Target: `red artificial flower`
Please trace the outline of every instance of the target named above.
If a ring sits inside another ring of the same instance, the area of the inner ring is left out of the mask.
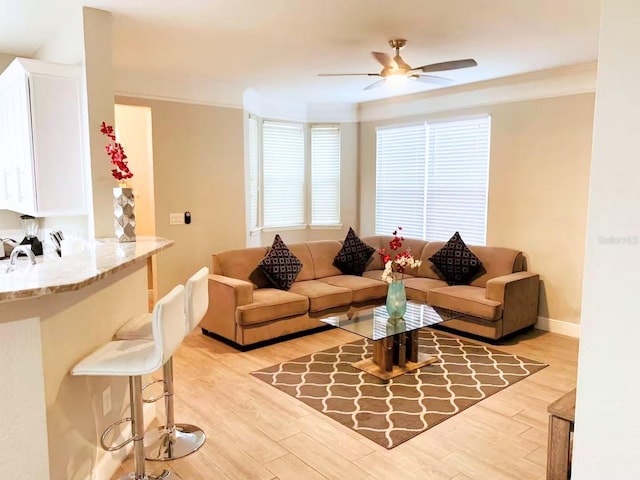
[[[402,258],[411,258],[412,256],[409,249],[399,252],[398,251],[402,246],[404,240],[405,240],[403,236],[398,236],[398,232],[404,229],[400,226],[392,232],[393,237],[389,243],[389,248],[397,253],[393,256],[394,263],[392,270],[400,273],[404,272],[404,267],[395,263]],[[377,250],[384,266],[388,261],[392,260],[392,256],[388,253],[384,247]]]
[[[105,150],[115,168],[111,169],[111,174],[116,180],[121,181],[129,179],[133,177],[133,173],[129,169],[126,161],[127,157],[121,144],[116,141],[114,130],[112,126],[107,124],[103,121],[100,127],[100,132],[109,138],[114,143],[110,143],[105,146]]]

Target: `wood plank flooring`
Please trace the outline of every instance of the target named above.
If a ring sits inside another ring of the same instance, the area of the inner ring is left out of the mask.
[[[298,401],[249,375],[251,371],[358,339],[356,335],[338,329],[334,329],[242,353],[197,331],[189,336],[174,356],[176,421],[200,425],[207,434],[207,441],[201,450],[183,459],[167,463],[147,462],[147,469],[152,473],[165,468],[175,473],[177,480],[323,480],[327,479],[372,480],[396,479],[411,480],[545,480],[548,413],[547,405],[575,387],[578,349],[578,340],[534,329],[496,347],[504,351],[548,363],[549,367],[500,392],[391,450],[387,450]],[[130,456],[113,478],[116,479],[133,469]]]

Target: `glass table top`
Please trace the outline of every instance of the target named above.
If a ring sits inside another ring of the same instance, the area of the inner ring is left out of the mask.
[[[408,301],[406,313],[403,318],[389,319],[385,305],[368,308],[359,311],[322,318],[321,321],[372,340],[379,340],[396,334],[408,332],[449,320],[464,317],[463,313]]]

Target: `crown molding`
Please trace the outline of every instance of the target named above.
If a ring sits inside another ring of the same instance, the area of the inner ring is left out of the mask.
[[[225,82],[213,81],[204,77],[176,74],[154,74],[148,71],[132,70],[115,68],[114,73],[114,91],[116,95],[165,101],[231,108],[243,108],[242,99],[243,86],[231,84]]]
[[[382,100],[360,103],[358,111],[358,121],[363,122],[399,118],[496,104],[594,92],[596,88],[597,62],[539,71],[457,86]]]
[[[315,123],[349,123],[358,121],[358,113],[357,104],[310,104],[303,102],[286,100],[264,96],[252,89],[246,89],[243,95],[244,110],[263,118],[273,119],[296,122]]]
[[[243,109],[243,105],[221,103],[200,99],[185,98],[170,96],[152,95],[132,92],[120,91],[114,91],[114,97],[145,99],[168,102],[183,103],[197,105],[208,106],[220,108]]]

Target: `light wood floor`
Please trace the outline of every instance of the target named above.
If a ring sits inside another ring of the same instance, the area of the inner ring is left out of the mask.
[[[498,393],[391,450],[385,449],[289,396],[250,376],[248,372],[357,339],[356,335],[334,329],[242,353],[197,332],[190,335],[174,357],[177,421],[196,424],[204,429],[208,437],[201,450],[185,458],[165,464],[149,461],[146,466],[152,473],[166,467],[183,480],[245,480],[395,479],[420,480],[541,480],[545,478],[547,431],[547,405],[575,387],[578,344],[576,339],[534,330],[496,348],[547,363],[549,367]],[[114,479],[132,469],[129,457]]]

